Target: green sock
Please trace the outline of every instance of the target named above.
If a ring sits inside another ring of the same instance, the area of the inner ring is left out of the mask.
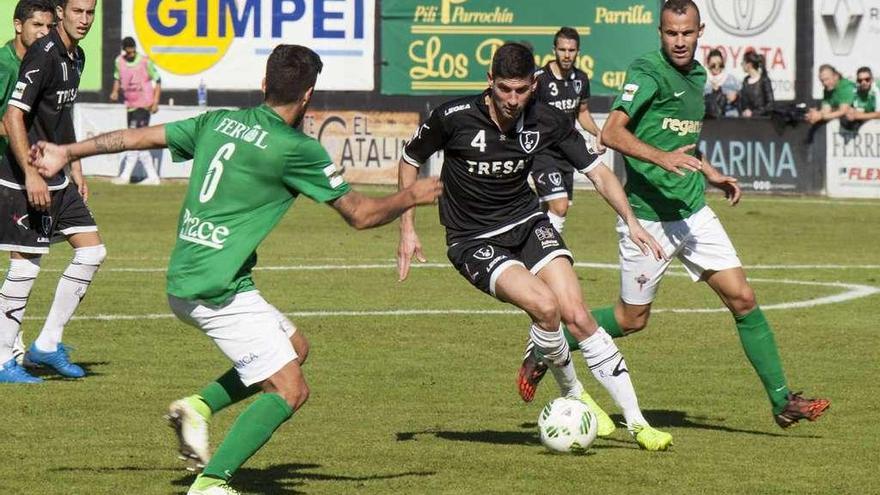
[[[278,427],[292,416],[294,411],[281,396],[275,393],[266,393],[261,395],[252,404],[239,415],[226,436],[203,471],[202,476],[228,481],[239,467],[243,464],[267,442]]]
[[[615,312],[615,306],[606,306],[608,307],[596,308],[591,311],[592,315],[597,322],[599,326],[603,327],[612,338],[618,338],[626,336],[616,319]]]
[[[591,313],[599,326],[603,327],[612,338],[617,338],[625,336],[615,317],[614,310],[614,306],[593,309]],[[563,332],[565,337],[568,342],[570,349],[579,349],[579,343],[573,335],[569,331],[567,327],[563,324]]]
[[[760,378],[772,405],[774,414],[782,413],[787,402],[788,389],[781,362],[771,328],[760,308],[756,308],[745,315],[734,315],[741,343],[747,357]]]
[[[243,384],[235,368],[231,368],[215,381],[210,383],[197,394],[201,399],[210,409],[211,413],[216,413],[228,406],[250,397],[260,391],[260,387],[256,385],[252,385],[247,387]]]

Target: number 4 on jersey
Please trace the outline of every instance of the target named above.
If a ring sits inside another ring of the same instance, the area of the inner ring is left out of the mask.
[[[485,135],[485,130],[481,130],[477,132],[474,138],[470,143],[472,147],[479,148],[480,152],[484,154],[486,146]]]

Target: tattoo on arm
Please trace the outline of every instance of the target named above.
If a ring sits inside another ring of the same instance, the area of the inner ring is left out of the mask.
[[[96,137],[94,145],[99,154],[118,152],[124,150],[124,140],[122,131],[115,131]]]

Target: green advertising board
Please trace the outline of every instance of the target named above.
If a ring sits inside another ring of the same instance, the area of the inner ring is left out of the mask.
[[[486,74],[495,50],[506,41],[525,41],[535,49],[537,65],[543,65],[553,59],[553,36],[560,26],[570,26],[578,30],[581,38],[581,47],[577,66],[589,75],[591,83],[591,93],[595,95],[611,95],[617,93],[623,82],[628,64],[638,56],[658,47],[658,2],[653,0],[640,1],[603,0],[382,0],[381,5],[381,47],[382,54],[381,93],[389,95],[459,94],[480,91],[486,87]]]
[[[102,10],[102,1],[97,1],[96,16],[94,23],[85,39],[80,44],[86,55],[86,63],[80,85],[80,91],[101,91],[102,75],[102,43],[103,33]],[[4,44],[14,36],[13,18],[15,6],[19,3],[14,0],[0,0],[0,44]]]

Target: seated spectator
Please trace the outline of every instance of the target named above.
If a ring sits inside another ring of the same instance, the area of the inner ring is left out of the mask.
[[[773,109],[774,101],[772,82],[766,72],[764,57],[754,51],[747,51],[743,57],[743,68],[747,75],[742,84],[739,101],[740,115],[747,118],[754,117],[768,117]]]
[[[822,103],[820,108],[813,108],[808,111],[805,117],[806,121],[812,124],[818,124],[842,117],[845,119],[854,97],[855,85],[850,81],[842,77],[840,73],[832,66],[828,64],[824,64],[819,67],[818,77],[824,88]],[[842,122],[842,126],[846,127],[849,121]]]
[[[851,107],[846,113],[845,118],[852,122],[861,122],[872,119],[880,118],[880,112],[877,111],[876,101],[877,89],[874,83],[872,72],[869,67],[862,67],[858,69],[856,77],[856,90]]]
[[[726,70],[724,58],[720,50],[712,49],[705,60],[708,71],[704,94],[706,106],[706,118],[734,117],[738,115],[737,104],[739,83],[735,76]]]

